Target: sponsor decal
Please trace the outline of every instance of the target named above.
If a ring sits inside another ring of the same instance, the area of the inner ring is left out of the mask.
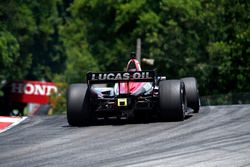
[[[91,76],[88,77],[88,79],[94,81],[109,80],[113,80],[117,81],[122,80],[126,81],[127,80],[140,80],[149,79],[153,79],[152,73],[151,73],[148,71],[144,71],[140,72],[118,72],[102,73],[90,73]]]

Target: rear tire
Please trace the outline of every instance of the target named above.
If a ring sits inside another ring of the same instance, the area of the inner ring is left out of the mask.
[[[74,126],[78,126],[89,125],[91,121],[91,111],[89,101],[90,103],[90,92],[87,85],[85,84],[71,84],[68,89],[67,92],[67,118],[69,125]]]
[[[188,107],[193,109],[195,114],[199,112],[200,104],[199,94],[197,82],[196,78],[192,77],[186,77],[188,78],[183,78],[182,81],[183,81],[185,85],[187,101],[187,105]]]
[[[174,121],[183,121],[185,117],[186,106],[185,87],[184,83],[180,80],[164,80],[159,82],[159,95],[160,111],[160,115],[163,120]]]

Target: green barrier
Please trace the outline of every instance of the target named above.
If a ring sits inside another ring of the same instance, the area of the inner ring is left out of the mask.
[[[224,105],[241,104],[250,104],[250,93],[231,93],[227,94],[213,95],[206,96],[202,96],[201,99],[201,104],[202,106],[215,105]]]

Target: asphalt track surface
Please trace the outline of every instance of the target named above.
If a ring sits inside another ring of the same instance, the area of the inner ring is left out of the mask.
[[[100,121],[99,124],[88,127],[69,127],[65,116],[35,117],[27,119],[22,123],[6,132],[0,134],[0,167],[20,167],[61,166],[65,167],[78,166],[105,166],[109,167],[118,166],[163,166],[178,167],[189,166],[196,167],[222,166],[233,167],[250,166],[250,105],[236,105],[234,106],[224,106],[202,107],[201,112],[188,118],[183,122],[162,122],[140,123],[128,123],[124,120],[119,123],[115,121],[104,122]]]

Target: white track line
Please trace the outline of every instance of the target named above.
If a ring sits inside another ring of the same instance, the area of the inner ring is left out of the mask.
[[[18,117],[0,117],[0,122],[8,122],[13,123],[18,121],[22,118]]]

